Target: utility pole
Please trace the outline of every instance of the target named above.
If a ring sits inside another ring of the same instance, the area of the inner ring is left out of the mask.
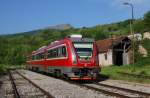
[[[132,61],[134,66],[135,60],[135,55],[134,57],[135,53],[134,48],[135,48],[134,41],[135,40],[134,33],[133,23],[134,21],[134,7],[132,3],[125,2],[122,4],[127,5],[131,7],[131,15],[132,15],[130,23],[130,31],[133,38],[132,40],[131,38],[132,44],[131,42],[132,46],[132,50],[133,54],[132,52],[133,58],[133,60]]]

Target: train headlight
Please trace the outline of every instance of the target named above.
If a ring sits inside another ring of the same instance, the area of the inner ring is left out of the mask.
[[[76,64],[76,56],[74,52],[73,47],[71,47],[72,60],[72,64]]]
[[[73,52],[72,57],[72,63],[75,64],[76,64],[76,57]]]

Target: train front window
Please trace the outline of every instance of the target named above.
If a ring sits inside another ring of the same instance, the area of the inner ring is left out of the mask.
[[[88,59],[92,57],[93,45],[93,43],[74,43],[74,46],[77,54],[80,60],[81,59]]]

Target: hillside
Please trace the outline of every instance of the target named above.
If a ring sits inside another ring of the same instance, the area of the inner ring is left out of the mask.
[[[41,28],[39,29],[26,32],[22,32],[14,34],[10,34],[0,35],[3,36],[8,36],[6,37],[11,36],[25,35],[31,35],[42,32],[44,30],[59,30],[60,31],[70,29],[74,27],[69,24],[58,24],[60,25],[50,26],[43,28]]]
[[[126,20],[120,22],[102,25],[99,25],[92,27],[73,28],[72,26],[68,25],[61,25],[53,26],[46,28],[37,30],[33,30],[33,31],[16,34],[1,36],[0,37],[0,64],[24,64],[26,60],[26,56],[34,50],[44,45],[48,45],[51,42],[55,40],[64,38],[64,37],[73,33],[77,33],[81,34],[85,37],[96,38],[94,39],[98,40],[110,37],[114,35],[126,35],[130,33],[129,25],[130,21],[131,20]],[[134,20],[134,28],[135,32],[138,32],[143,33],[144,31],[148,31],[150,26],[149,27],[150,21],[149,23],[150,17],[150,12],[149,12],[145,14],[143,19],[140,19]]]

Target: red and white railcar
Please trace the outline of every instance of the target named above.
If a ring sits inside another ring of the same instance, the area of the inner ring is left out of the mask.
[[[94,40],[89,38],[82,38],[82,36],[80,35],[73,35],[71,36],[58,41],[53,42],[49,45],[48,46],[44,46],[35,51],[32,52],[32,54],[27,61],[28,68],[32,70],[41,71],[53,74],[57,76],[61,76],[66,77],[73,80],[84,79],[96,79],[100,71],[100,67],[98,63],[97,52],[96,44]]]

